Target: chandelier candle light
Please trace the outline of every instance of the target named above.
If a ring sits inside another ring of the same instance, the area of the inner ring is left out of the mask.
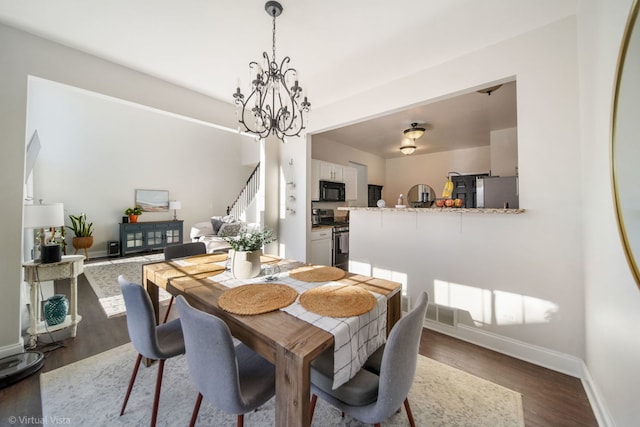
[[[272,134],[285,143],[285,137],[298,137],[305,128],[306,115],[311,104],[303,93],[303,89],[299,84],[299,73],[293,68],[289,68],[290,58],[286,55],[278,65],[276,58],[276,19],[283,11],[281,4],[275,1],[268,1],[265,5],[265,11],[273,18],[272,45],[272,58],[264,51],[262,65],[254,61],[250,62],[251,91],[247,97],[241,92],[239,81],[236,91],[233,95],[239,123],[244,126],[244,130],[254,134],[259,138],[264,138]],[[243,130],[241,125],[239,131]]]

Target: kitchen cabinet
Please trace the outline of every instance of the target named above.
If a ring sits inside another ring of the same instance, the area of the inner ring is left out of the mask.
[[[343,166],[327,162],[320,161],[319,166],[319,174],[320,180],[323,180],[337,182],[344,182],[343,171]]]
[[[358,196],[357,179],[357,169],[350,167],[343,167],[343,174],[345,185],[345,199],[349,201],[350,200],[357,200]]]
[[[320,160],[312,159],[311,172],[311,201],[318,201],[320,197],[319,188],[319,181],[324,181],[341,182],[345,183],[345,196],[346,200],[357,200],[357,169]]]
[[[368,184],[368,207],[377,207],[377,201],[381,199],[382,199],[382,190],[383,186],[379,185]]]
[[[332,227],[320,227],[311,231],[311,240],[310,263],[317,265],[325,265],[332,266]]]

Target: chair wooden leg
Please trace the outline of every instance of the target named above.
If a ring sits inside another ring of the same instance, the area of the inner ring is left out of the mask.
[[[239,414],[237,418],[237,427],[243,427],[244,418],[244,414]]]
[[[159,402],[161,387],[163,373],[165,360],[159,360],[158,371],[156,385],[153,408],[152,417],[150,426],[155,427],[157,419],[157,414],[158,410]]]
[[[198,393],[198,394],[194,408],[190,422],[189,427],[194,427],[196,422],[196,421],[202,401],[203,397],[201,393]]]
[[[126,408],[127,403],[135,381],[140,364],[142,359],[142,355],[138,354],[129,383],[128,387],[123,404],[121,409],[120,416],[122,416]]]
[[[309,421],[311,425],[312,422],[314,413],[317,402],[318,396],[314,394],[313,394],[311,399],[310,406],[310,416]]]
[[[408,398],[405,398],[404,404],[407,414],[408,419],[411,427],[415,427],[415,423],[414,419],[409,403]]]
[[[170,301],[169,301],[163,322],[164,323],[166,323],[168,319],[172,305],[174,301],[174,296],[171,296]]]

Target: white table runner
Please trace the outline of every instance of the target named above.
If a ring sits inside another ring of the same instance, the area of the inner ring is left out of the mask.
[[[355,375],[361,368],[370,355],[386,342],[387,304],[387,296],[371,292],[377,302],[376,306],[369,312],[362,315],[344,318],[337,318],[318,315],[305,309],[299,302],[299,297],[293,304],[281,309],[289,314],[331,333],[334,337],[334,389],[345,383]],[[290,286],[301,294],[310,289],[321,286],[332,285],[341,285],[337,282],[306,282],[297,280],[290,277],[288,271],[280,271],[272,281]],[[265,283],[265,276],[260,276],[254,279],[242,280],[234,279],[229,271],[207,278],[230,288],[253,283]],[[280,270],[285,270],[287,266],[280,266]],[[225,262],[218,263],[224,266]]]

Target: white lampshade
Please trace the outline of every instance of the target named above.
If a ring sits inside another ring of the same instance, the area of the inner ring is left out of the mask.
[[[181,201],[180,201],[173,200],[169,202],[169,209],[172,210],[180,210],[181,208]]]
[[[62,203],[52,203],[50,204],[42,204],[24,205],[24,228],[39,228],[58,227],[64,225],[64,209]]]

